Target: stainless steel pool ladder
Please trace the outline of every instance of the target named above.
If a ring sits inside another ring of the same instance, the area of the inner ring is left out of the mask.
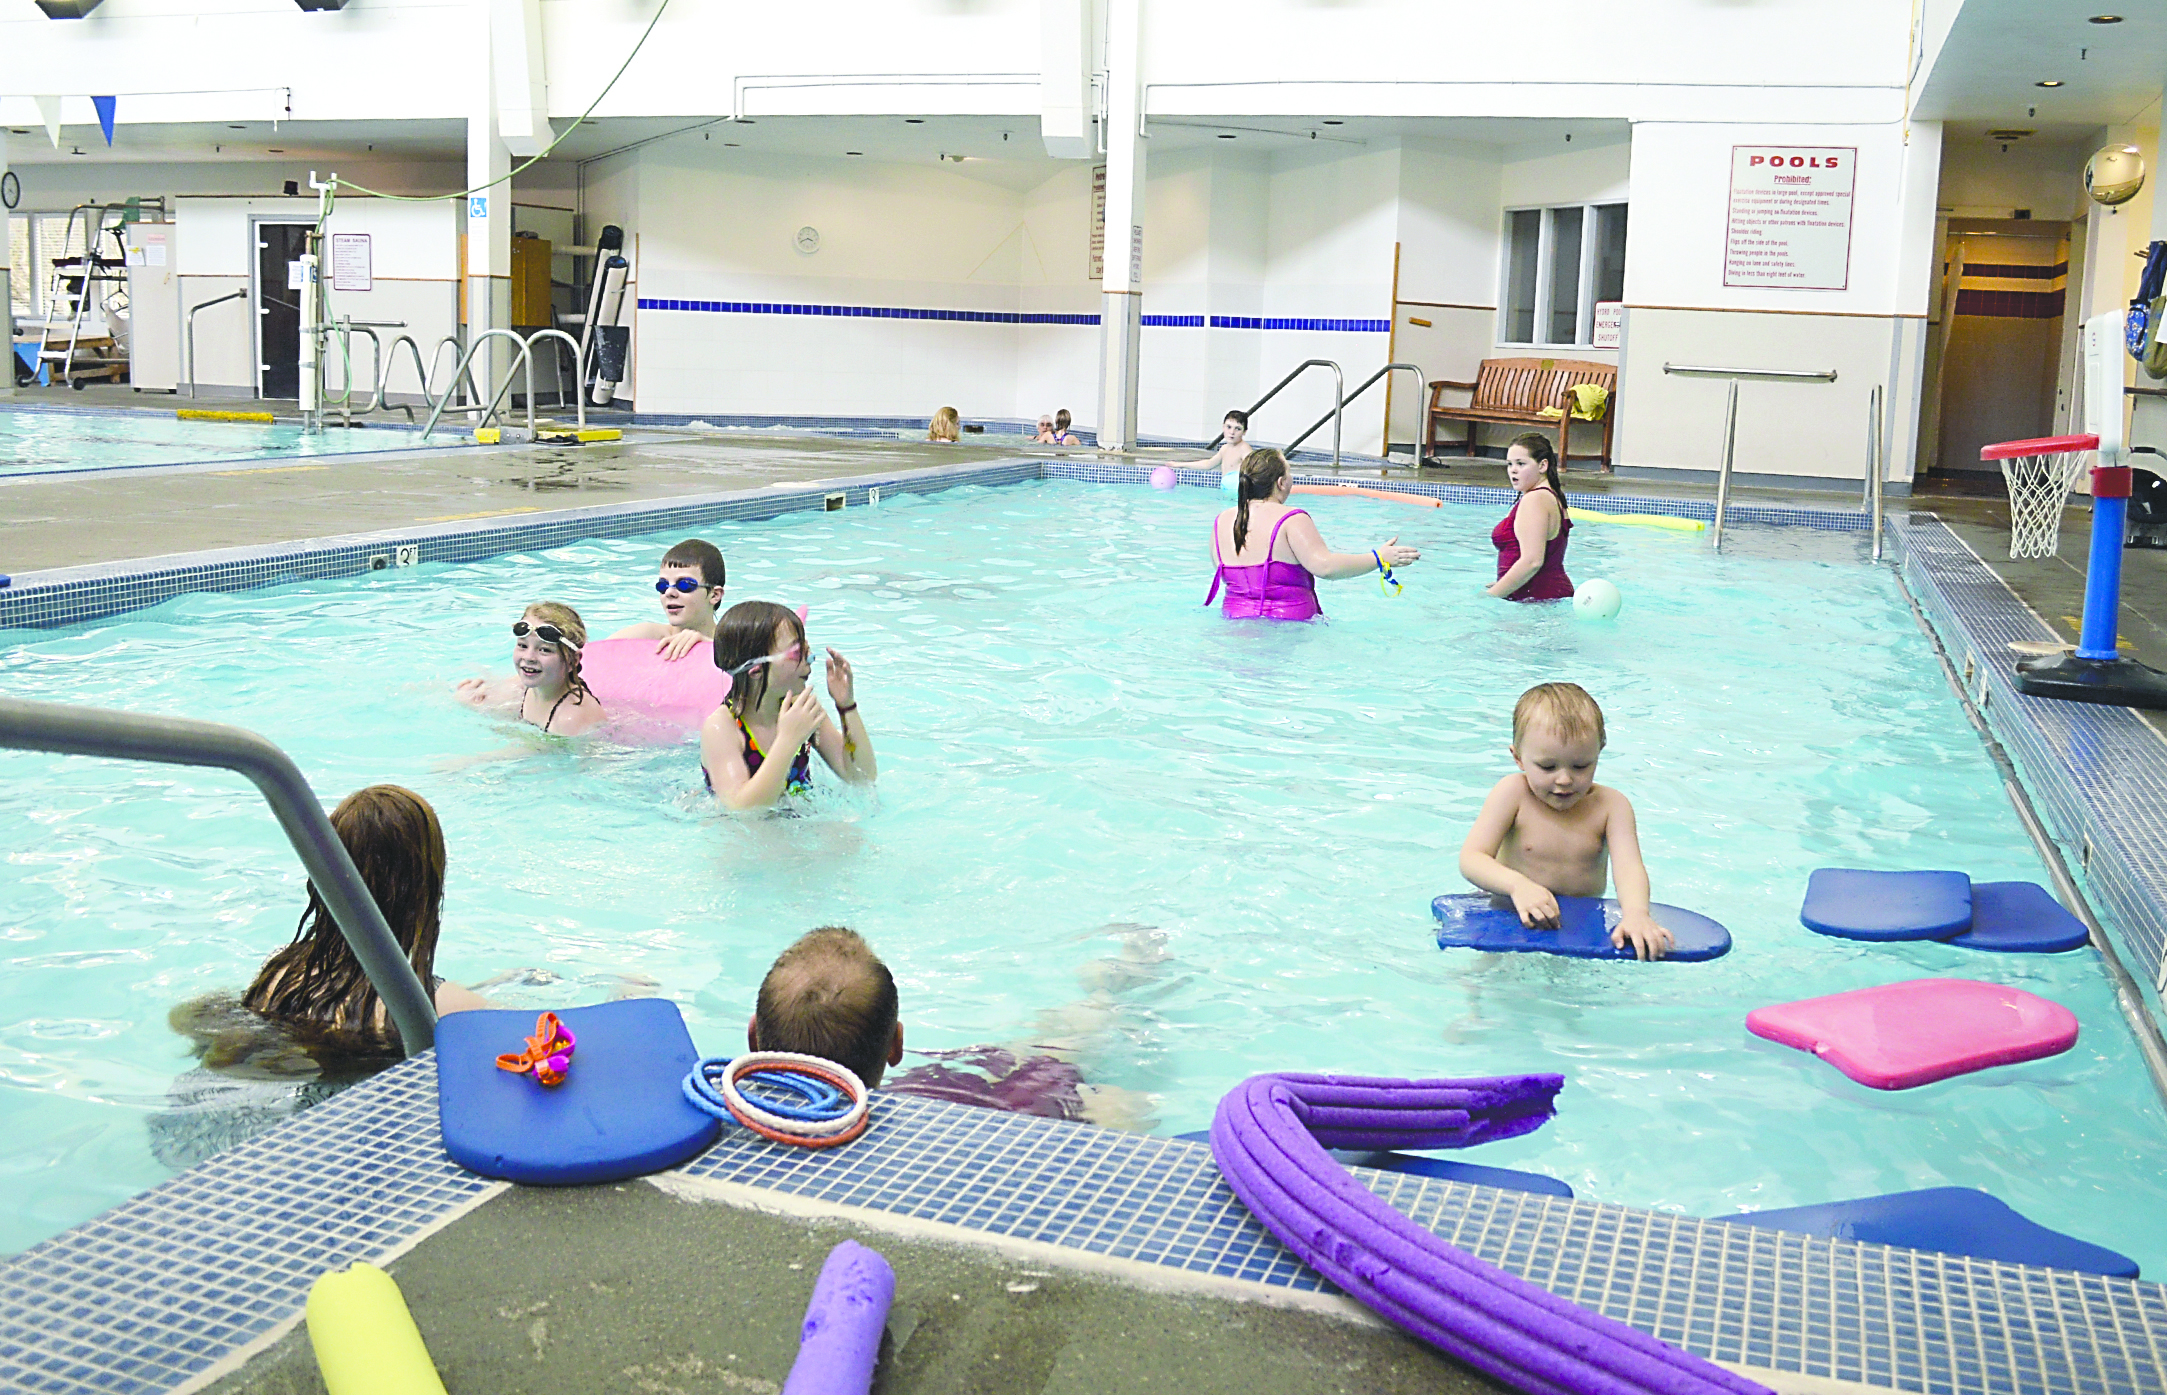
[[[1734,463],[1739,381],[1745,378],[1799,381],[1836,381],[1838,370],[1784,370],[1676,365],[1666,362],[1662,370],[1667,374],[1719,376],[1728,379],[1722,449],[1712,527],[1712,548],[1721,551],[1731,477]]]
[[[474,423],[478,429],[498,417],[498,407],[512,386],[514,371],[524,364],[526,389],[526,428],[528,440],[534,439],[535,399],[533,379],[533,346],[543,339],[561,340],[572,347],[576,357],[580,344],[565,332],[554,328],[543,329],[525,338],[508,329],[487,329],[477,336],[460,358],[444,394],[434,405],[422,432],[425,439],[431,434],[462,380],[474,386],[470,365],[482,346],[494,338],[508,339],[518,347],[517,355],[505,373],[503,382]],[[586,398],[583,392],[576,396],[577,427],[584,431]],[[473,392],[477,402],[481,395],[476,386]]]
[[[1335,410],[1343,415],[1344,407],[1358,398],[1369,388],[1395,371],[1411,371],[1417,378],[1418,401],[1421,405],[1421,430],[1415,450],[1415,463],[1419,467],[1422,462],[1422,452],[1429,437],[1430,413],[1426,378],[1419,366],[1409,363],[1388,363],[1365,380],[1351,393],[1346,394]],[[1329,413],[1320,418],[1285,448],[1290,454],[1334,416]],[[1386,423],[1385,451],[1389,452],[1389,422]],[[1335,466],[1338,461],[1335,447]]]
[[[1332,464],[1336,468],[1340,465],[1343,410],[1346,399],[1343,370],[1335,361],[1311,359],[1301,363],[1252,404],[1245,415],[1252,416],[1282,390],[1311,367],[1329,368],[1335,379],[1335,405],[1328,417],[1333,426]],[[1305,439],[1323,424],[1321,420],[1296,440]],[[1211,444],[1214,451],[1224,440],[1223,434]],[[1290,456],[1295,446],[1289,445],[1286,450]]]
[[[381,911],[304,777],[283,750],[251,731],[217,723],[0,697],[0,747],[234,770],[251,780],[270,804],[315,887],[388,1012],[409,1057],[433,1046],[436,1015],[431,997],[400,948]]]

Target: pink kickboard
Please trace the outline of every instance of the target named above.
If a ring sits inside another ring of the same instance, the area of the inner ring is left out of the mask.
[[[1761,1037],[1819,1056],[1855,1081],[1881,1090],[1905,1089],[1994,1066],[2042,1058],[2068,1050],[2078,1038],[2078,1019],[2063,1006],[2017,988],[1963,979],[1919,979],[1757,1009],[1747,1015],[1747,1030]]]
[[[581,673],[605,711],[614,716],[631,713],[678,726],[697,727],[721,704],[730,684],[713,662],[711,641],[699,640],[687,654],[672,662],[656,654],[656,639],[599,639],[590,643],[581,654]]]

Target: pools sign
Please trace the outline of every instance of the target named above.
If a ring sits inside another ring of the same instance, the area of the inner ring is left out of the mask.
[[[1847,288],[1857,151],[1854,147],[1733,146],[1723,282],[1725,286],[1839,291]]]

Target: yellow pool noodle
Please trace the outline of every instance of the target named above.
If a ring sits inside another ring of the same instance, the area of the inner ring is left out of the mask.
[[[325,1272],[312,1286],[304,1310],[310,1340],[328,1395],[447,1395],[443,1384],[395,1281],[385,1271],[358,1261],[349,1270]]]
[[[275,418],[270,412],[181,408],[175,410],[177,419],[250,423],[255,424],[274,424]]]
[[[1704,531],[1708,525],[1703,521],[1664,515],[1612,514],[1588,510],[1573,504],[1569,510],[1569,515],[1574,522],[1585,521],[1647,527],[1675,531]]]

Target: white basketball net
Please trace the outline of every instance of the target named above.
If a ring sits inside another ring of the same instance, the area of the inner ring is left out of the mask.
[[[2043,558],[2058,554],[2059,525],[2069,491],[2081,472],[2086,451],[2069,451],[2008,457],[2000,461],[2011,503],[2011,534],[2010,555],[2011,559]]]

